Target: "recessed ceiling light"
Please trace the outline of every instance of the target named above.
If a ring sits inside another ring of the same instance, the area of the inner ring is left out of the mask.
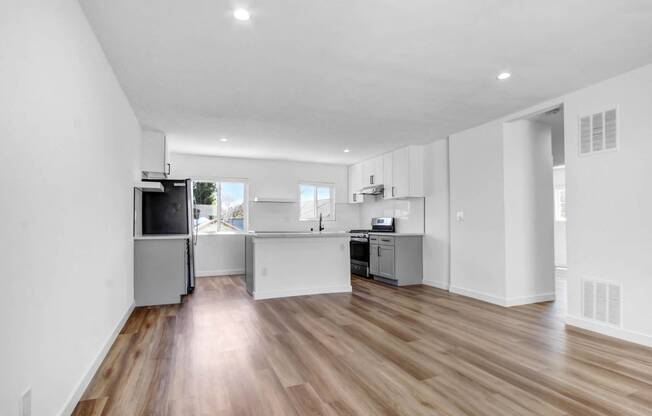
[[[220,138],[220,141],[222,142],[226,142],[229,140],[226,138]]]
[[[248,10],[242,8],[238,8],[233,12],[233,16],[238,20],[243,21],[248,21],[250,18],[250,14]]]
[[[349,153],[350,151],[351,150],[347,148],[343,150],[345,153]]]
[[[497,77],[498,80],[505,80],[511,77],[511,73],[507,72],[501,72]]]

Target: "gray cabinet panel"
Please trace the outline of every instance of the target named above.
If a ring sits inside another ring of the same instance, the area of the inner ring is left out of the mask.
[[[373,275],[377,275],[380,273],[379,264],[379,259],[380,249],[379,245],[375,244],[371,244],[370,246],[370,250],[369,255],[370,259],[369,263],[370,269],[370,273]]]
[[[387,246],[379,245],[379,271],[378,275],[386,278],[395,279],[395,254],[393,246]]]
[[[370,273],[374,276],[376,280],[386,283],[401,286],[422,283],[423,277],[422,236],[416,236],[384,235],[372,235],[370,238]]]
[[[150,240],[135,240],[134,245],[134,294],[136,306],[143,306],[179,303],[182,294],[186,294],[187,277],[186,262],[187,239],[152,239]]]

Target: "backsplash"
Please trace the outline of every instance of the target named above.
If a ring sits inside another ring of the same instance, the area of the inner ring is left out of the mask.
[[[377,198],[373,196],[367,195],[363,204],[358,205],[360,208],[360,222],[361,228],[370,228],[371,224],[371,219],[375,217],[392,217],[396,218],[396,232],[411,233],[423,233],[425,228],[425,198],[387,199]]]
[[[318,229],[318,221],[298,221],[299,211],[298,203],[259,203],[251,202],[249,205],[249,229],[259,231],[305,231],[311,228]],[[344,203],[335,203],[335,221],[324,221],[323,225],[327,231],[346,231],[352,229],[359,228],[359,210],[357,206]]]

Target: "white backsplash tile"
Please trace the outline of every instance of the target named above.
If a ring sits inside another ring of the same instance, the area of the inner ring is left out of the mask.
[[[365,202],[360,205],[360,222],[361,228],[370,228],[371,224],[371,219],[375,217],[392,217],[396,218],[396,232],[413,233],[423,233],[425,224],[425,198],[389,199],[377,199],[372,196],[365,196]]]

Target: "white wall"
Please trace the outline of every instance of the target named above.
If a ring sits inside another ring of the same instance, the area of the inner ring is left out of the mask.
[[[568,314],[571,323],[652,345],[652,304],[650,297],[652,290],[652,159],[652,64],[568,95],[564,99],[566,146],[567,228],[568,248]],[[580,319],[581,305],[580,279],[587,277],[602,279],[622,284],[623,302],[623,328],[615,330],[605,326],[595,326]],[[578,157],[578,116],[615,107],[618,108],[620,149],[615,152]]]
[[[503,122],[525,117],[564,104],[565,157],[567,198],[568,288],[568,323],[622,338],[652,346],[652,304],[648,301],[652,289],[652,216],[652,196],[649,179],[652,175],[652,100],[652,64],[643,67],[572,93],[546,101],[500,119],[450,137],[451,183],[451,279],[453,286],[461,270],[464,282],[469,282],[469,270],[458,264],[464,260],[464,245],[470,244],[469,262],[475,269],[476,281],[470,281],[481,289],[486,288],[487,275],[492,282],[500,269],[497,250],[486,244],[500,242],[505,230],[491,217],[485,227],[474,227],[471,232],[461,230],[470,220],[461,225],[454,222],[455,210],[462,207],[474,192],[479,194],[474,202],[494,212],[496,204],[496,192],[487,192],[487,185],[495,182],[495,172],[487,168],[498,162],[495,152],[502,145],[498,140],[500,127]],[[623,322],[621,329],[582,319],[580,280],[585,277],[602,279],[622,284],[623,296]],[[578,116],[614,107],[618,107],[620,149],[615,152],[578,157]],[[479,252],[481,246],[487,247],[493,254],[478,260],[473,256]],[[483,178],[477,173],[480,168],[491,177]],[[501,292],[501,283],[495,282],[495,292]],[[482,240],[485,244],[474,244],[474,239]],[[486,145],[493,141],[493,147]]]
[[[301,181],[331,183],[335,184],[336,208],[336,221],[324,221],[325,230],[346,230],[359,227],[360,215],[358,206],[347,204],[348,173],[345,165],[321,164],[283,161],[171,154],[172,176],[178,178],[209,179],[220,179],[235,178],[244,179],[248,184],[250,200],[257,196],[298,199],[298,186]],[[244,269],[244,241],[242,235],[234,234],[200,236],[197,243],[196,268],[198,275],[216,275],[241,273]],[[249,204],[249,229],[261,231],[307,230],[311,228],[317,229],[319,222],[307,221],[299,221],[299,203],[252,203]]]
[[[434,141],[425,147],[424,164],[425,178],[424,182],[425,196],[425,234],[423,238],[423,262],[424,284],[426,284],[448,290],[450,281],[449,260],[450,253],[449,249],[450,231],[449,213],[450,199],[449,192],[448,139]]]
[[[555,122],[550,123],[551,130],[552,150],[553,162],[553,166],[563,166],[565,162],[565,150],[564,148],[565,144],[564,135],[563,120],[559,121],[555,120]]]
[[[0,180],[3,196],[0,215],[4,220],[0,224],[0,294],[0,332],[4,335],[0,347],[0,415],[18,415],[19,398],[28,388],[32,387],[33,415],[55,415],[72,409],[63,409],[69,401],[73,406],[85,378],[133,303],[132,193],[137,174],[140,127],[76,0],[7,0],[0,4],[0,138]]]
[[[554,277],[553,194],[551,138],[551,126],[528,120],[520,120],[504,124],[504,177],[505,225],[506,305],[514,305],[554,299]]]
[[[495,303],[504,303],[506,291],[505,286],[505,227],[504,204],[503,155],[503,123],[496,121],[452,135],[449,140],[450,192],[450,275],[451,291],[474,297]],[[457,212],[464,212],[463,222],[456,219]]]

